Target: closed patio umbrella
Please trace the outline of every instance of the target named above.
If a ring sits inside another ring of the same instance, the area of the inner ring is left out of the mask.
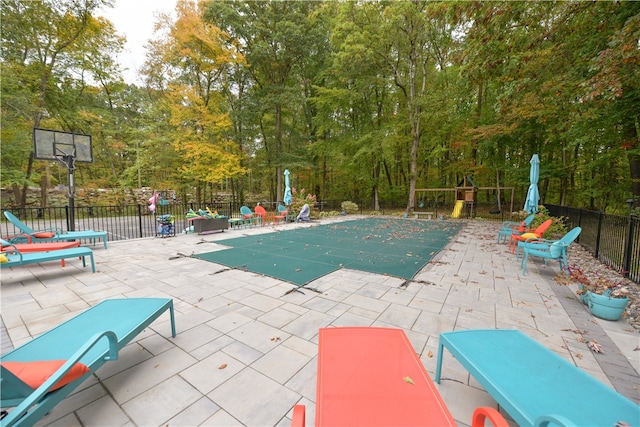
[[[530,213],[536,213],[538,210],[538,206],[540,199],[538,187],[538,183],[540,170],[540,163],[538,155],[534,154],[530,161],[531,166],[530,171],[530,185],[528,191],[526,200],[524,206],[524,210]]]
[[[286,206],[290,205],[292,202],[292,195],[290,185],[290,181],[289,177],[290,173],[286,168],[284,172],[285,180],[285,191],[283,201]]]

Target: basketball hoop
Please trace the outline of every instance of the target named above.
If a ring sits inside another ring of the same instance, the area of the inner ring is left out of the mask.
[[[75,162],[89,163],[93,163],[92,148],[92,141],[90,135],[78,134],[37,128],[33,128],[34,155],[34,159],[43,160],[54,160],[62,162],[68,170],[69,176],[69,205],[70,211],[68,229],[73,232],[75,228],[74,202],[75,192],[74,178]]]

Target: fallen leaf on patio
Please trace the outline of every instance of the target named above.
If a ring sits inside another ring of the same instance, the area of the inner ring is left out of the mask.
[[[428,351],[427,355],[430,359],[431,357],[432,359],[433,355],[432,351]]]
[[[583,357],[584,356],[580,353],[577,353],[576,356],[578,359],[582,359]]]
[[[471,312],[474,310],[470,309],[465,309],[465,312]]]
[[[597,353],[604,353],[604,352],[601,345],[599,344],[594,340],[592,341],[587,342],[587,346],[592,350]]]
[[[581,334],[579,335],[587,334],[588,332],[587,330],[569,329],[562,329],[562,331],[568,331],[572,332],[576,334]]]
[[[277,342],[278,341],[280,341],[280,337],[273,337],[272,336],[271,341]]]
[[[403,378],[404,381],[410,384],[415,385],[414,381],[408,376],[407,376]]]
[[[160,367],[159,366],[159,364],[157,364],[153,367],[156,368]]]
[[[225,363],[221,364],[218,368],[219,369],[225,369],[228,365]]]

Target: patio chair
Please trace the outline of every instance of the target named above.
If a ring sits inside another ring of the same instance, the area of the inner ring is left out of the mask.
[[[83,267],[86,267],[85,257],[90,257],[92,272],[95,273],[95,266],[92,249],[85,247],[75,247],[64,249],[53,250],[48,252],[30,252],[24,253],[20,251],[12,244],[0,238],[0,243],[3,247],[2,254],[7,258],[7,262],[0,262],[0,268],[5,268],[57,260],[61,260],[78,257],[82,259]]]
[[[264,226],[267,222],[267,213],[263,206],[257,205],[254,209],[255,214],[259,219],[262,226]]]
[[[176,335],[172,299],[158,298],[133,298],[106,300],[87,310],[10,352],[0,357],[1,370],[0,375],[0,403],[3,408],[13,408],[1,422],[2,426],[30,426],[34,424],[59,403],[106,362],[117,360],[119,351],[164,312],[169,310],[172,338]]]
[[[497,239],[497,243],[500,243],[502,239],[506,243],[508,237],[513,234],[514,229],[519,230],[524,230],[529,228],[535,217],[535,214],[532,214],[527,217],[521,222],[506,221],[502,223],[502,227],[498,233]]]
[[[246,206],[242,206],[240,209],[241,217],[244,223],[244,225],[249,225],[252,227],[257,224],[261,220],[260,216],[251,211],[251,209]]]
[[[289,210],[286,206],[282,205],[278,205],[278,218],[283,219],[285,223],[291,222],[295,222],[296,216],[295,212],[291,211],[291,213]]]
[[[523,275],[526,275],[526,268],[529,256],[535,256],[543,258],[546,264],[549,259],[559,261],[561,270],[568,269],[567,256],[567,249],[573,241],[577,239],[580,234],[582,229],[579,227],[575,227],[564,235],[560,240],[549,240],[541,239],[530,242],[519,242],[517,246],[523,250],[522,269]]]
[[[532,231],[528,230],[524,233],[514,232],[511,236],[509,247],[512,253],[515,253],[516,248],[518,242],[532,241],[533,240],[541,239],[544,237],[544,233],[549,229],[553,222],[553,219],[548,219],[541,224],[535,229]]]
[[[61,228],[55,227],[37,231],[33,230],[9,211],[4,211],[4,215],[15,227],[19,229],[22,234],[15,236],[17,238],[11,239],[11,243],[18,243],[20,238],[24,237],[29,243],[36,242],[44,242],[63,241],[87,239],[93,243],[98,239],[102,239],[105,250],[107,247],[107,233],[102,231],[94,231],[92,230],[64,232]]]

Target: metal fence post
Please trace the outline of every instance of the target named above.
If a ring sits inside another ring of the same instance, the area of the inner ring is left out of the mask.
[[[66,221],[67,230],[71,230],[70,225],[69,206],[67,205],[65,205],[65,223]]]
[[[139,237],[142,238],[143,236],[142,216],[142,205],[138,204],[137,206],[138,210],[138,214],[139,230]]]
[[[604,215],[602,211],[600,211],[598,217],[598,222],[596,238],[595,250],[595,254],[594,255],[596,259],[599,257],[600,239],[601,239],[602,225]]]
[[[626,240],[624,252],[623,263],[623,275],[628,278],[630,274],[633,245],[634,223],[633,218],[631,214],[629,214],[628,219],[628,224]]]

